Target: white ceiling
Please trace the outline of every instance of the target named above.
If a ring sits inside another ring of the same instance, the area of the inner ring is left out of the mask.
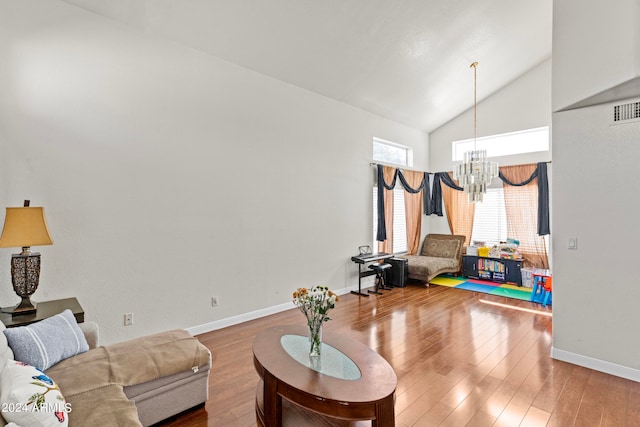
[[[478,60],[478,101],[501,88],[551,56],[552,0],[189,0],[64,0],[69,3],[140,28],[145,32],[165,37],[261,73],[388,118],[429,132],[473,106],[473,71],[468,65]]]

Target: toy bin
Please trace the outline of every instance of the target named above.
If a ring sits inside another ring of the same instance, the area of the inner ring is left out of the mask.
[[[488,257],[489,255],[489,248],[487,247],[480,247],[482,248],[478,248],[478,256],[483,257]]]

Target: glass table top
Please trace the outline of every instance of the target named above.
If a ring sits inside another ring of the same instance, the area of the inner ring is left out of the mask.
[[[323,342],[321,345],[321,355],[317,358],[313,358],[309,357],[309,338],[306,336],[288,334],[281,336],[281,344],[283,348],[294,360],[311,369],[318,372],[335,378],[347,380],[357,380],[361,378],[361,372],[355,363],[347,356],[335,348]]]

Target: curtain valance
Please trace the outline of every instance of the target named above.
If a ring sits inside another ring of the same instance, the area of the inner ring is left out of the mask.
[[[442,184],[459,191],[463,191],[462,187],[456,185],[447,172],[430,173],[424,171],[422,180],[418,188],[413,188],[407,183],[402,170],[396,169],[391,183],[387,183],[384,178],[383,165],[377,165],[378,191],[378,223],[376,240],[381,241],[386,240],[386,233],[384,213],[384,198],[383,194],[384,188],[394,190],[398,177],[405,190],[413,194],[423,191],[423,211],[425,215],[434,215],[443,216],[442,203]],[[538,192],[538,235],[550,235],[549,212],[549,194],[547,168],[547,162],[540,162],[530,177],[519,183],[510,182],[500,171],[499,176],[505,184],[513,186],[525,186],[537,178]],[[433,175],[433,180],[430,186],[430,175]]]
[[[423,178],[417,188],[410,186],[401,169],[396,169],[393,176],[391,183],[387,183],[384,178],[383,165],[377,165],[377,180],[378,184],[377,188],[378,194],[377,201],[378,219],[378,223],[376,241],[385,241],[387,238],[385,223],[384,202],[384,189],[391,190],[395,189],[398,177],[404,189],[409,193],[416,194],[423,191],[423,212],[427,215],[431,215],[431,201],[429,181],[430,182],[428,171],[423,173]]]

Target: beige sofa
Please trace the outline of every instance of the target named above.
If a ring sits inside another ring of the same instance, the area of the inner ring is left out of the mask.
[[[143,337],[107,346],[97,346],[97,324],[91,322],[78,324],[87,339],[90,350],[76,355],[60,362],[46,370],[46,375],[57,384],[70,410],[67,414],[69,426],[147,426],[204,403],[208,398],[208,378],[211,367],[211,355],[208,349],[184,330],[175,330]],[[13,359],[14,355],[8,343],[4,333],[0,333],[0,377],[8,374],[7,359]],[[0,330],[5,330],[4,325],[0,322]]]
[[[428,234],[425,238],[421,250],[418,255],[407,255],[402,257],[408,259],[408,278],[415,279],[427,283],[437,276],[444,273],[457,273],[461,271],[462,263],[462,255],[464,248],[465,236],[458,235]]]

